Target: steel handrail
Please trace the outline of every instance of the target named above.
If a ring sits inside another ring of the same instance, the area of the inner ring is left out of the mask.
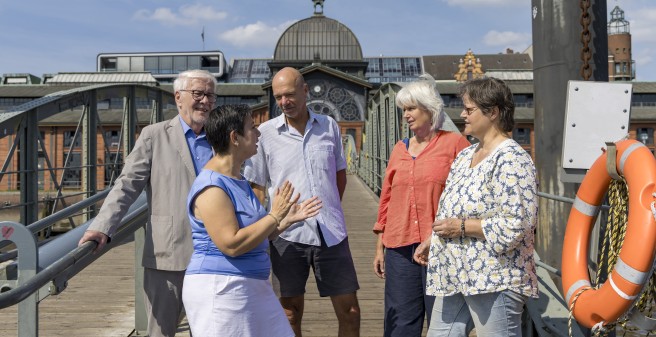
[[[88,207],[93,205],[105,198],[111,189],[110,187],[106,189],[97,193],[90,197],[63,209],[31,224],[26,227],[32,232],[36,233],[54,224],[58,221],[66,219],[74,215],[81,210]]]
[[[51,264],[44,268],[26,282],[10,290],[0,294],[0,309],[6,308],[17,304],[31,295],[38,291],[49,282],[57,280],[59,284],[55,284],[55,289],[51,289],[51,293],[55,294],[60,292],[65,286],[66,281],[74,276],[91,263],[100,257],[111,248],[119,244],[131,235],[146,222],[148,215],[148,206],[146,201],[145,194],[142,194],[133,205],[122,220],[119,228],[112,238],[111,242],[106,245],[102,250],[94,254],[90,253],[97,247],[97,242],[89,242],[77,247]],[[89,220],[84,224],[54,240],[51,244],[59,240],[78,240],[93,220]]]
[[[575,199],[555,195],[542,192],[537,192],[537,196],[557,201],[565,202],[566,203],[573,204],[575,201]],[[601,209],[606,210],[610,209],[609,205],[602,204],[600,207]]]
[[[27,227],[31,232],[35,234],[44,229],[53,225],[58,221],[66,219],[78,213],[79,211],[97,203],[105,198],[111,189],[112,188],[108,188],[94,195],[75,204],[69,206],[29,225]],[[7,261],[16,258],[17,254],[16,249],[11,251],[0,254],[0,262]],[[7,241],[0,243],[0,249],[9,245],[11,243]]]

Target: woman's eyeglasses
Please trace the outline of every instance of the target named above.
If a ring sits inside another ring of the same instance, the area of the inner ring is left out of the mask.
[[[475,111],[479,108],[475,107],[473,107],[469,108],[465,106],[463,109],[465,112],[467,116],[469,116]]]

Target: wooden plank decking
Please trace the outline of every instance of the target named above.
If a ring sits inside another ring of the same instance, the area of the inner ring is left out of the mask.
[[[58,296],[52,296],[42,301],[39,307],[39,337],[61,336],[74,337],[101,336],[122,337],[130,335],[134,327],[134,243],[128,242],[110,251],[86,269],[69,281],[68,288]],[[375,237],[371,231],[377,212],[377,199],[356,176],[350,175],[343,202],[351,247],[361,288],[358,292],[362,315],[361,324],[361,336],[381,336],[383,329],[383,292],[384,282],[373,274],[371,263],[374,255]],[[303,322],[304,337],[337,336],[337,322],[329,298],[320,298],[312,276],[307,287],[305,311]],[[0,310],[0,336],[16,337],[16,307]],[[183,337],[189,336],[188,326],[184,321],[176,336]]]

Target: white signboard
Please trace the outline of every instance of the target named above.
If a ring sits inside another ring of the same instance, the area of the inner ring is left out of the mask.
[[[605,82],[569,81],[568,86],[562,157],[563,169],[589,169],[597,158],[601,155],[606,142],[615,142],[624,138],[629,132],[632,84],[620,82]]]

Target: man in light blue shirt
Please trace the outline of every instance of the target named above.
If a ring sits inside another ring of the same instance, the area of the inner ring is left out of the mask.
[[[272,79],[272,88],[274,97],[283,114],[262,124],[259,128],[261,134],[258,144],[258,153],[245,163],[244,177],[250,181],[256,194],[261,201],[265,200],[268,185],[268,195],[274,195],[275,188],[288,179],[301,195],[301,201],[317,195],[324,205],[319,215],[294,225],[271,242],[272,271],[280,283],[281,303],[297,336],[301,336],[301,321],[303,313],[305,288],[310,268],[313,268],[320,296],[330,296],[339,322],[339,336],[359,336],[360,312],[356,294],[359,287],[349,246],[341,200],[346,184],[346,162],[344,157],[339,127],[333,118],[311,112],[306,106],[308,88],[300,72],[293,68],[283,68]]]
[[[179,114],[180,123],[182,127],[193,162],[196,175],[198,175],[200,171],[211,158],[213,156],[211,147],[207,140],[206,134],[204,129],[201,129],[200,134],[196,134],[194,130],[185,121]]]

